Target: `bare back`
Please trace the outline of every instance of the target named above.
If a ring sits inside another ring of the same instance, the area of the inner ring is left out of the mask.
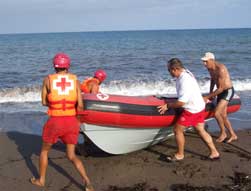
[[[211,70],[210,68],[209,72],[211,77],[211,81],[213,81],[217,87],[218,88],[222,88],[220,89],[224,90],[228,89],[232,87],[232,84],[229,73],[225,65],[217,62],[215,62],[215,66],[217,66],[213,69],[215,70]]]
[[[94,93],[95,94],[99,93],[99,84],[95,81],[91,81],[88,85],[88,87],[90,91],[90,93]]]

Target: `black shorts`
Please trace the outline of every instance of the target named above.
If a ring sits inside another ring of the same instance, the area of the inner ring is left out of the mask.
[[[217,98],[217,102],[218,104],[220,100],[223,99],[227,101],[229,101],[233,98],[234,94],[234,92],[235,92],[233,87],[228,89],[227,89],[222,92],[223,93],[218,94]]]

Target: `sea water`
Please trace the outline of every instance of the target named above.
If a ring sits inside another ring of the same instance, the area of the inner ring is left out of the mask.
[[[104,69],[107,73],[108,77],[101,86],[101,91],[105,93],[123,95],[172,95],[176,94],[174,79],[169,75],[166,69],[166,61],[174,57],[181,59],[186,67],[195,75],[199,83],[202,93],[208,92],[210,79],[207,71],[200,59],[206,51],[210,51],[215,53],[216,59],[226,65],[229,71],[237,94],[241,97],[242,103],[241,110],[236,113],[228,115],[235,129],[244,128],[250,128],[251,116],[251,29],[210,29],[208,30],[176,30],[142,31],[96,32],[57,33],[35,34],[14,34],[0,35],[0,132],[16,131],[34,134],[41,134],[42,127],[47,118],[46,113],[46,108],[41,105],[41,87],[44,77],[48,74],[54,72],[52,65],[52,58],[58,52],[66,52],[71,58],[71,72],[77,74],[80,81],[84,80],[87,77],[92,76],[96,69]],[[217,125],[212,125],[212,130],[218,130]]]

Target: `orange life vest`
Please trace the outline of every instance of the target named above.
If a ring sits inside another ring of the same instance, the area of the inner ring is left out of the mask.
[[[85,93],[90,93],[90,89],[89,84],[92,82],[98,83],[99,84],[100,83],[98,79],[93,77],[90,77],[86,79],[82,82],[81,87],[81,91]]]
[[[75,106],[77,102],[77,79],[76,75],[70,74],[66,73],[68,74],[52,74],[48,76],[49,78],[50,93],[47,96],[47,97],[49,104],[48,115],[53,116],[75,116],[76,114],[76,108]]]

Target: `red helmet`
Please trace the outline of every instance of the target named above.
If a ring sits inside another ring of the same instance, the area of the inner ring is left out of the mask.
[[[64,53],[58,53],[54,56],[53,60],[54,68],[64,68],[69,69],[70,67],[70,59],[68,55]]]
[[[97,70],[94,74],[95,79],[96,78],[101,82],[102,82],[106,79],[106,75],[107,76],[105,71],[101,69]]]

